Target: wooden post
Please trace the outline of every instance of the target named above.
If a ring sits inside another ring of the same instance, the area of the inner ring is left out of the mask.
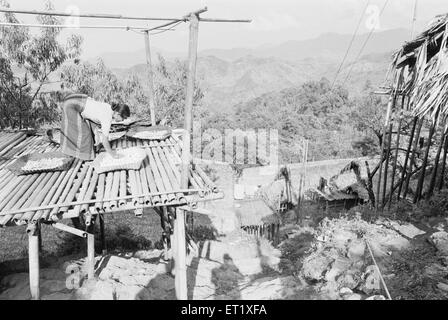
[[[185,211],[181,209],[176,209],[175,231],[177,244],[176,242],[177,251],[176,249],[175,270],[175,278],[176,298],[179,300],[188,300],[187,292],[186,251],[185,219]]]
[[[95,257],[94,236],[94,230],[93,225],[90,225],[87,231],[87,253],[88,279],[93,279],[94,277],[95,261]]]
[[[382,194],[382,209],[383,209],[386,199],[385,200],[386,194],[387,182],[388,176],[388,172],[390,153],[391,149],[392,135],[393,123],[392,125],[392,121],[389,126],[388,138],[386,155],[384,172],[384,176]]]
[[[149,95],[150,113],[152,127],[156,125],[155,114],[155,103],[154,90],[153,71],[151,58],[150,41],[150,36],[149,31],[146,31],[144,35],[145,42],[146,56],[146,61],[148,69],[149,91]]]
[[[423,126],[424,119],[422,118],[421,118],[418,125],[417,130],[414,141],[410,162],[409,174],[407,175],[404,187],[403,199],[404,198],[405,200],[408,192],[409,183],[412,176],[413,167],[415,163],[415,156],[417,152],[418,144],[422,126]]]
[[[184,125],[181,174],[181,188],[188,188],[188,176],[191,159],[191,147],[192,115],[194,92],[197,55],[199,19],[198,15],[193,13],[189,16],[190,24],[189,47],[188,74],[184,117]],[[180,300],[187,300],[186,254],[185,237],[185,212],[179,208],[176,212],[175,231],[177,248],[176,252],[175,269],[176,273],[175,277],[176,289],[176,297]]]
[[[108,252],[107,251],[105,236],[104,219],[104,215],[103,214],[99,214],[100,229],[101,247],[102,254],[104,255]]]
[[[401,129],[403,117],[402,111],[404,108],[405,98],[404,94],[402,100],[402,101],[399,118],[398,122],[397,133],[395,150],[393,166],[391,180],[391,184],[389,204],[389,210],[391,205],[393,196],[393,188],[395,180],[396,168],[397,170],[398,154],[400,141]]]
[[[442,133],[436,156],[434,163],[433,171],[431,175],[430,185],[428,190],[426,199],[430,199],[433,193],[435,186],[436,182],[437,174],[440,158],[440,157],[444,143],[444,139],[445,133],[443,130]]]
[[[445,134],[444,152],[442,161],[442,165],[439,183],[438,188],[439,192],[443,187],[444,183],[444,179],[446,164],[448,148],[448,132],[446,136]]]
[[[40,284],[39,271],[40,267],[39,258],[39,228],[40,228],[39,224],[29,224],[27,230],[28,238],[29,260],[29,280],[31,296],[32,300],[40,300]]]
[[[406,154],[402,172],[401,177],[401,179],[399,187],[397,194],[397,200],[401,199],[400,198],[403,185],[406,176],[407,168],[408,163],[414,137],[418,120],[418,117],[414,117],[410,138],[406,152]],[[410,171],[412,171],[412,167],[411,166]]]
[[[378,172],[379,175],[377,184],[376,197],[376,209],[379,209],[380,197],[381,184],[382,176],[383,163],[384,155],[384,151],[386,135],[387,127],[388,127],[391,114],[392,106],[394,97],[391,95],[388,103],[386,117],[385,124],[383,128],[383,132],[381,144],[381,149],[380,164]]]
[[[425,153],[423,161],[422,168],[419,179],[416,193],[415,193],[413,201],[414,203],[418,202],[421,198],[423,191],[424,181],[426,172],[426,168],[430,150],[433,136],[435,131],[435,126],[437,121],[438,115],[438,111],[435,117],[435,118],[431,124],[428,139],[428,144]]]
[[[162,237],[163,244],[164,250],[164,260],[168,260],[169,259],[168,254],[168,237],[170,233],[169,230],[170,230],[168,216],[166,207],[162,207],[162,210],[160,211],[161,217],[161,226],[163,230]]]

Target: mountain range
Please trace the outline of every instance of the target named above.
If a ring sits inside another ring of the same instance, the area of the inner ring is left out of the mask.
[[[197,71],[197,78],[205,94],[204,101],[210,110],[224,110],[231,109],[236,104],[247,101],[268,92],[275,92],[289,87],[298,86],[309,80],[320,80],[323,76],[333,82],[343,57],[353,36],[330,33],[326,33],[314,39],[295,41],[290,41],[277,45],[266,45],[256,48],[212,49],[205,50],[198,52]],[[382,85],[385,79],[392,55],[409,37],[409,31],[404,29],[397,29],[374,33],[370,36],[366,34],[359,35],[354,39],[352,48],[347,56],[346,62],[338,75],[338,83],[345,85],[351,94],[356,95],[360,93],[366,82],[370,81],[373,85]],[[107,66],[113,69],[119,77],[124,77],[129,74],[135,74],[145,82],[146,76],[145,51],[141,50],[136,52],[118,53],[106,53],[100,56]],[[178,53],[166,52],[153,48],[154,62],[156,54],[160,53],[168,62],[178,59],[184,60],[184,55]],[[367,37],[369,41],[364,45]]]

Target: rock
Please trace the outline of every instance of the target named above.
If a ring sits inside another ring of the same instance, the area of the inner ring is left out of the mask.
[[[444,292],[448,292],[448,284],[446,284],[441,282],[437,284],[437,287],[441,290],[446,291]]]
[[[332,265],[331,269],[325,274],[325,279],[328,281],[335,281],[336,278],[342,273],[349,269],[350,265],[350,261],[346,259],[342,258],[337,258]]]
[[[439,231],[441,232],[436,232],[431,235],[430,238],[432,242],[440,253],[443,255],[448,255],[448,234],[447,232]]]
[[[348,245],[347,257],[354,261],[358,261],[363,259],[365,253],[366,245],[364,241],[360,239],[357,239],[353,241]]]
[[[419,235],[425,234],[425,232],[419,229],[413,225],[408,223],[402,224],[398,223],[397,221],[387,220],[384,224],[392,228],[400,233],[405,236],[411,239]]]
[[[441,265],[437,263],[434,263],[430,265],[426,267],[425,266],[424,272],[423,270],[425,276],[432,278],[441,278],[445,277],[448,272],[448,268]]]
[[[343,296],[349,295],[353,294],[353,291],[350,289],[346,287],[344,287],[340,289],[339,292],[340,295]]]
[[[248,285],[243,287],[240,291],[240,298],[244,300],[275,300],[284,299],[294,294],[295,289],[297,282],[295,278],[291,276],[289,277],[284,277],[280,278],[274,277],[267,277],[258,279]]]
[[[318,281],[323,279],[325,273],[329,267],[333,260],[332,258],[319,254],[321,255],[316,255],[309,257],[304,261],[302,271],[303,276],[307,279],[313,281]]]
[[[344,300],[361,300],[362,298],[363,297],[359,294],[352,294],[350,295],[349,295],[345,297],[344,296]]]
[[[348,273],[341,275],[337,280],[339,287],[345,287],[351,289],[353,289],[357,287],[359,283],[360,280],[359,277],[352,273]]]
[[[369,297],[364,300],[386,300],[386,298],[384,296],[380,295],[376,295]]]
[[[371,294],[381,289],[380,278],[379,274],[376,267],[377,266],[371,265],[366,268],[366,270],[364,276],[365,281],[361,287],[361,290],[367,294]]]
[[[48,295],[43,295],[41,298],[41,300],[72,300],[73,298],[73,294],[71,293],[66,293],[56,292]]]

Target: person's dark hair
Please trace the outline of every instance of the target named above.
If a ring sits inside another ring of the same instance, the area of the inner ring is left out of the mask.
[[[120,103],[112,103],[111,105],[112,109],[114,112],[118,112],[123,119],[125,119],[129,117],[130,115],[130,109],[128,105]]]

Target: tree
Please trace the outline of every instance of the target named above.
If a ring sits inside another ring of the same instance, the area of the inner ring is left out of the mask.
[[[46,85],[51,75],[69,59],[75,59],[79,57],[82,38],[76,35],[69,36],[65,44],[60,43],[57,39],[61,29],[57,28],[41,28],[37,34],[32,34],[28,27],[18,26],[0,26],[0,116],[3,120],[0,125],[13,127],[34,126],[46,121],[51,121],[58,117],[56,110],[56,104],[51,102],[52,96],[44,97],[41,89]],[[38,15],[36,20],[41,24],[60,24],[59,18],[51,16]],[[13,13],[4,13],[0,18],[0,22],[15,23],[20,23]],[[55,10],[48,0],[45,4],[45,10],[50,11]],[[0,7],[9,8],[9,4],[4,0],[0,0]]]
[[[351,113],[351,118],[354,125],[358,130],[362,131],[366,131],[374,135],[379,146],[381,146],[383,137],[383,131],[385,112],[384,103],[381,97],[370,92],[372,90],[368,87],[367,87],[363,96],[355,100],[355,103]]]

